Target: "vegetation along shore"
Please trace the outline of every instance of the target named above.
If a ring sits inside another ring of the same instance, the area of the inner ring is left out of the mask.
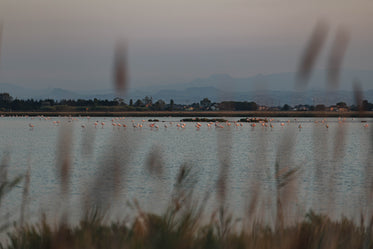
[[[65,112],[55,111],[51,112],[31,111],[18,111],[6,112],[2,111],[0,115],[7,116],[80,116],[103,117],[120,117],[124,116],[131,117],[352,117],[362,117],[369,118],[373,117],[373,111],[365,112],[351,111],[347,112],[315,111],[192,111],[132,111],[125,112],[117,111],[109,111],[105,112],[93,111],[71,112]]]
[[[337,117],[341,116],[348,117],[373,117],[373,104],[364,99],[360,104],[350,106],[343,102],[339,102],[334,105],[326,106],[322,104],[312,105],[301,105],[291,106],[286,104],[282,106],[261,106],[254,102],[244,101],[223,101],[219,103],[212,102],[207,98],[202,99],[199,103],[185,104],[177,104],[172,100],[168,103],[162,100],[153,101],[151,97],[147,96],[141,100],[133,101],[131,98],[128,103],[123,99],[118,97],[111,100],[106,100],[92,99],[88,100],[80,99],[76,100],[70,99],[59,100],[49,99],[40,100],[28,99],[27,100],[15,99],[7,93],[0,93],[0,114],[5,115],[26,115],[33,116],[37,115],[54,116],[87,116],[155,116],[206,117],[238,116],[251,117]]]

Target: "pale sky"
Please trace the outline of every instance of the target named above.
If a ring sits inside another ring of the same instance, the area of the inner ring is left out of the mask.
[[[335,31],[341,26],[350,30],[350,39],[343,63],[343,67],[348,69],[373,70],[373,0],[246,0],[67,0],[0,0],[0,20],[3,24],[0,70],[0,83],[10,83],[33,88],[58,87],[73,90],[107,89],[112,87],[112,65],[114,48],[116,41],[123,38],[127,40],[129,52],[128,60],[131,86],[142,86],[148,84],[158,84],[187,82],[196,78],[203,78],[215,73],[227,73],[235,77],[246,77],[258,74],[266,74],[282,72],[294,72],[303,50],[317,21],[323,19],[329,23],[330,31],[321,55],[316,64],[316,68],[325,68],[330,45],[334,38]]]

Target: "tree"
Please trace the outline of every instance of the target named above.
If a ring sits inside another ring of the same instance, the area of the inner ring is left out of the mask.
[[[0,102],[3,102],[8,103],[12,102],[13,98],[11,97],[9,93],[0,93]]]
[[[170,111],[173,111],[174,105],[174,101],[172,98],[170,101]]]
[[[326,109],[325,105],[321,104],[315,106],[315,111],[325,111]]]
[[[165,105],[166,105],[164,101],[162,100],[158,100],[154,105],[154,109],[160,111],[160,110],[164,110]]]
[[[366,111],[370,111],[373,110],[373,104],[368,102],[367,100],[363,100],[362,103],[362,110]]]
[[[124,103],[124,99],[119,97],[115,97],[114,100],[116,102],[120,105]]]
[[[139,99],[135,102],[134,106],[137,107],[143,107],[144,105],[144,103]]]
[[[4,110],[10,108],[11,106],[10,107],[12,100],[13,102],[13,98],[8,94],[10,93],[0,93],[0,107],[5,109],[2,110]]]
[[[238,102],[238,104],[236,108],[236,110],[243,110],[254,111],[258,109],[258,107],[256,103],[254,102],[250,102],[244,101],[246,102]]]
[[[151,106],[152,104],[152,100],[153,102],[152,97],[146,96],[143,100],[144,105],[147,107]]]
[[[286,104],[282,107],[282,111],[288,111],[292,108],[287,104]]]
[[[340,108],[347,108],[347,104],[344,102],[339,102],[335,105],[338,106]]]
[[[211,102],[208,98],[204,98],[204,99],[200,101],[200,107],[205,110],[208,110],[211,106]]]
[[[131,106],[133,106],[133,101],[134,100],[130,99],[129,104]]]

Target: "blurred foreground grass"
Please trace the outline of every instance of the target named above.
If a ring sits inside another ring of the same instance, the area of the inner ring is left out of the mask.
[[[368,227],[354,225],[350,220],[344,218],[340,221],[334,222],[323,216],[310,212],[303,221],[283,229],[275,230],[255,224],[251,232],[230,230],[232,222],[229,218],[224,220],[217,219],[206,225],[200,225],[197,218],[191,209],[181,214],[174,212],[168,212],[160,216],[149,214],[143,214],[137,217],[135,223],[131,226],[127,226],[122,222],[105,223],[102,216],[97,213],[92,213],[81,221],[79,225],[73,227],[61,224],[54,226],[49,225],[44,219],[39,224],[19,227],[13,232],[9,234],[10,244],[6,246],[2,245],[1,248],[111,248],[212,248],[373,248],[371,222]]]
[[[308,211],[303,220],[295,222],[289,225],[284,225],[283,217],[277,214],[275,227],[265,225],[251,213],[257,200],[253,197],[247,216],[238,221],[234,219],[228,208],[229,204],[222,204],[217,210],[207,213],[205,209],[206,200],[197,200],[193,195],[193,188],[191,181],[190,167],[182,166],[177,176],[174,186],[174,190],[167,209],[160,215],[144,212],[136,201],[133,203],[136,209],[132,222],[125,219],[117,221],[109,221],[107,212],[97,206],[91,206],[86,209],[84,217],[74,225],[68,224],[68,212],[62,215],[60,221],[53,223],[43,215],[38,222],[30,224],[20,222],[8,227],[7,240],[0,244],[0,248],[16,249],[79,248],[104,248],[108,249],[125,248],[217,248],[345,248],[373,248],[373,219],[367,220],[361,215],[360,225],[347,218],[343,217],[337,220],[332,220],[327,216]],[[1,198],[21,181],[20,176],[10,181],[3,177],[0,189]],[[27,195],[27,173],[24,190]],[[208,222],[202,222],[202,217],[209,217]],[[238,222],[245,225],[238,226]],[[2,229],[6,228],[6,223]]]

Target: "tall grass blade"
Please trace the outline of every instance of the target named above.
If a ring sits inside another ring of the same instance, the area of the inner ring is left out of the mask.
[[[305,48],[298,64],[297,74],[296,79],[296,83],[297,81],[296,87],[300,89],[304,89],[308,83],[308,82],[317,59],[325,42],[327,36],[328,30],[328,25],[325,21],[320,20],[317,23]]]
[[[329,57],[327,68],[327,82],[329,85],[330,89],[337,89],[339,84],[339,76],[343,60],[343,58],[346,52],[350,37],[349,32],[345,29],[341,27],[338,28],[335,38],[333,42],[331,51]]]
[[[119,41],[116,46],[114,56],[114,82],[115,88],[118,94],[123,94],[125,91],[127,87],[128,83],[128,75],[127,54],[127,44],[123,41]]]

